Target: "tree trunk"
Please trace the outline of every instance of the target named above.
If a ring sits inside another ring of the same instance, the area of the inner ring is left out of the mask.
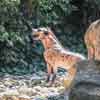
[[[20,10],[22,13],[24,17],[28,18],[32,17],[32,0],[20,0]]]

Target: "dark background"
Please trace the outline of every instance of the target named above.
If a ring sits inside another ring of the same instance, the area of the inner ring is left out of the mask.
[[[44,70],[46,66],[45,65],[43,57],[43,48],[40,42],[36,43],[35,47],[33,49],[32,45],[29,40],[28,36],[31,32],[30,28],[28,27],[27,23],[32,27],[50,27],[55,33],[55,34],[60,41],[64,46],[66,48],[70,49],[71,51],[78,52],[82,54],[87,55],[86,46],[85,48],[84,39],[84,34],[90,23],[94,21],[100,17],[100,1],[98,0],[0,0],[0,74],[8,73],[11,74],[19,74],[17,75],[25,74],[31,74],[39,70]]]

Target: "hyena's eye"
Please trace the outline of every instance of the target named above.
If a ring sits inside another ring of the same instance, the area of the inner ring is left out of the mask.
[[[49,32],[48,31],[44,31],[44,34],[47,35],[48,35]]]

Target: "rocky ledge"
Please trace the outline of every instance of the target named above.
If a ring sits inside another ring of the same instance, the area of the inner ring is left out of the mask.
[[[70,93],[70,100],[100,100],[100,61],[84,61],[80,62],[76,64],[77,70],[77,72],[73,86]]]

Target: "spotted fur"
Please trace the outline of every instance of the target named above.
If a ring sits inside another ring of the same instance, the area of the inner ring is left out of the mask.
[[[90,59],[99,60],[100,60],[100,20],[96,20],[95,22],[91,23],[91,24],[87,30],[85,34],[84,41],[85,39],[85,43],[88,51],[88,57],[89,61]]]
[[[48,81],[53,83],[55,79],[57,70],[59,66],[60,67],[63,68],[68,71],[70,79],[69,81],[68,79],[67,86],[68,88],[70,84],[74,77],[76,72],[76,68],[74,66],[75,63],[81,60],[85,60],[85,57],[78,53],[75,53],[68,50],[63,47],[58,40],[54,34],[50,29],[46,28],[40,28],[38,29],[33,29],[33,33],[32,34],[33,40],[39,40],[41,41],[43,45],[45,50],[44,51],[44,57],[47,64],[47,68],[48,74],[47,81]],[[53,75],[52,79],[50,80],[51,75]],[[44,32],[49,33],[45,35],[44,33],[46,33]]]

